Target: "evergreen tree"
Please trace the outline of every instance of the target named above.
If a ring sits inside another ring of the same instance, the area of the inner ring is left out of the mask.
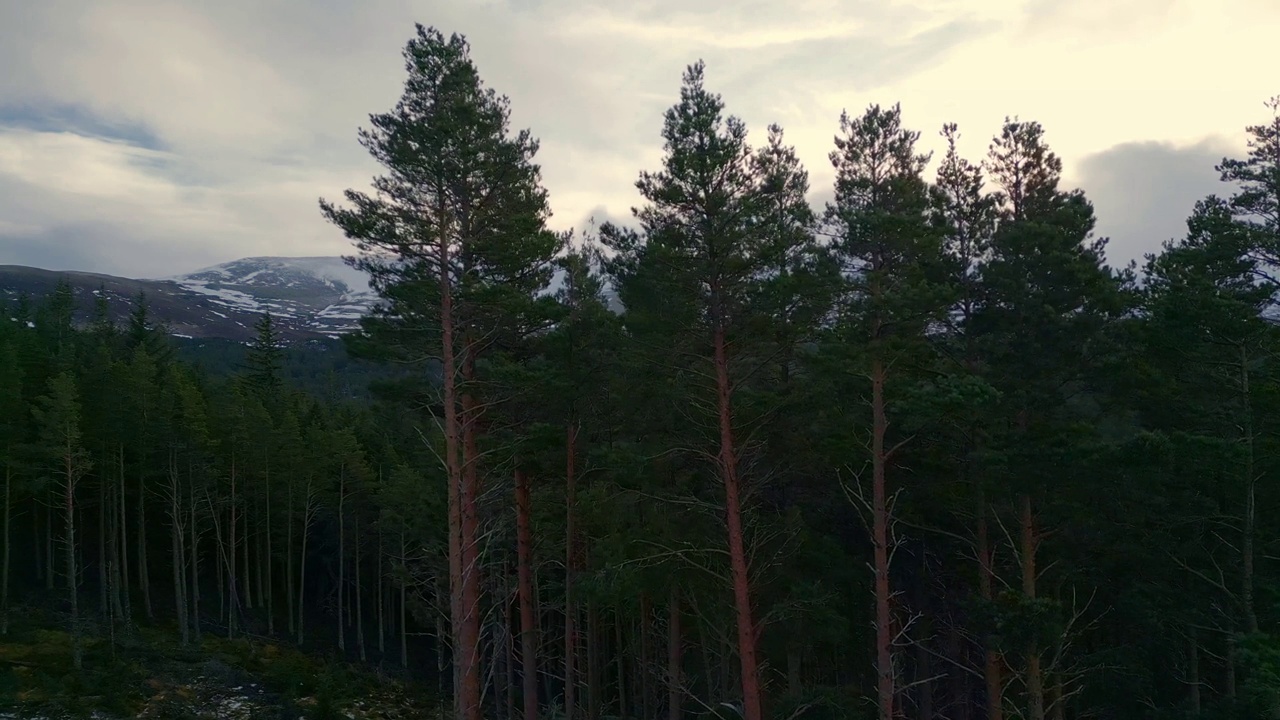
[[[69,629],[72,641],[72,658],[76,671],[82,670],[83,652],[78,599],[80,572],[77,562],[78,551],[76,531],[77,489],[79,482],[90,469],[91,463],[82,443],[81,412],[75,378],[70,372],[64,371],[51,380],[47,394],[41,397],[33,410],[49,467],[53,475],[58,478],[60,503],[64,515],[62,539],[67,596],[70,610]]]
[[[484,353],[524,332],[537,308],[533,294],[547,285],[561,239],[544,228],[548,205],[533,158],[539,146],[528,131],[509,133],[509,102],[481,84],[465,38],[421,26],[404,51],[408,77],[401,100],[391,112],[370,117],[374,129],[361,131],[360,142],[390,173],[374,179],[374,196],[350,190],[345,195],[353,207],[344,210],[322,200],[322,212],[354,241],[362,254],[353,263],[371,274],[371,284],[384,300],[362,327],[384,356],[420,358],[425,353],[438,358],[443,372],[441,399],[450,500],[450,563],[453,634],[457,673],[456,711],[460,720],[479,720],[481,712],[480,622],[481,618],[478,493],[480,464],[478,437],[482,430],[484,406],[479,397],[478,362]]]
[[[3,475],[3,516],[0,527],[0,540],[4,541],[0,557],[0,635],[8,635],[10,574],[14,538],[11,527],[17,490],[20,449],[25,440],[25,433],[22,370],[16,349],[18,330],[0,316],[0,471]]]
[[[826,209],[826,220],[833,238],[832,248],[850,282],[842,303],[839,331],[844,347],[865,349],[863,356],[854,360],[870,382],[872,495],[871,506],[875,580],[877,699],[881,720],[896,718],[897,681],[893,657],[894,615],[890,585],[891,517],[887,472],[901,444],[885,445],[890,423],[886,393],[890,370],[911,356],[920,363],[924,330],[946,310],[948,298],[940,235],[929,222],[929,189],[921,174],[929,158],[914,151],[920,133],[902,128],[900,107],[872,106],[858,119],[842,113],[835,149],[830,156],[837,173],[835,199]]]
[[[246,377],[250,384],[267,398],[275,397],[282,384],[281,372],[283,365],[283,348],[276,326],[269,312],[265,312],[255,325],[255,337],[249,348],[246,360]]]
[[[761,344],[754,331],[776,326],[779,297],[793,273],[811,271],[815,252],[803,203],[804,177],[775,127],[767,150],[756,156],[746,142],[746,127],[738,117],[723,117],[724,101],[704,87],[704,64],[698,63],[685,70],[680,103],[667,110],[662,134],[666,151],[662,172],[643,172],[636,186],[649,204],[635,212],[643,233],[626,232],[609,224],[602,229],[603,240],[616,253],[609,266],[626,310],[625,322],[652,351],[644,355],[660,369],[660,377],[689,394],[677,401],[705,410],[685,413],[703,442],[717,450],[698,451],[713,458],[723,486],[744,718],[758,720],[763,715],[758,658],[758,616],[753,608],[743,496],[749,490],[742,472],[744,461],[755,450],[753,434],[764,418],[744,401],[744,388],[768,355],[769,343]]]
[[[1098,388],[1098,368],[1108,352],[1107,327],[1126,310],[1119,279],[1104,263],[1105,238],[1092,238],[1094,219],[1092,207],[1081,191],[1063,192],[1059,187],[1062,162],[1045,144],[1043,128],[1037,123],[1008,120],[990,147],[987,170],[1002,190],[1000,217],[989,255],[980,270],[984,288],[983,304],[974,317],[988,380],[1001,394],[999,430],[1007,487],[1017,495],[1018,555],[1022,594],[1020,611],[1041,619],[1060,610],[1053,599],[1040,599],[1043,570],[1042,543],[1046,534],[1039,505],[1050,504],[1056,489],[1070,485],[1076,456],[1063,451],[1082,420],[1094,413],[1085,399]],[[1053,703],[1047,699],[1040,631],[1028,630],[1026,644],[1021,649],[1027,718],[1042,720]],[[1067,679],[1059,676],[1050,681],[1058,698],[1057,683]]]

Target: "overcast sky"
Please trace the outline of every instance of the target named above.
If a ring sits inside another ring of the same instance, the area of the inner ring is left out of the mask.
[[[626,218],[638,198],[633,184],[640,169],[655,169],[661,155],[661,113],[677,100],[682,70],[698,58],[706,59],[708,83],[761,139],[767,123],[780,122],[811,172],[815,197],[830,196],[829,152],[842,108],[858,114],[870,103],[902,103],[905,123],[922,131],[925,149],[938,149],[937,131],[945,121],[959,122],[964,153],[978,160],[1006,114],[1042,122],[1072,186],[1083,187],[1097,206],[1100,234],[1111,235],[1113,261],[1139,256],[1180,231],[1195,199],[1220,190],[1213,164],[1243,151],[1245,126],[1269,119],[1262,101],[1278,92],[1274,53],[1280,6],[1275,0],[920,0],[359,0],[0,0],[0,262],[148,277],[171,274],[249,255],[331,255],[351,247],[318,213],[317,197],[339,199],[345,187],[366,188],[376,168],[356,142],[356,128],[395,103],[404,78],[400,53],[416,22],[466,34],[485,82],[512,100],[514,125],[533,129],[557,228],[582,227],[588,218]]]

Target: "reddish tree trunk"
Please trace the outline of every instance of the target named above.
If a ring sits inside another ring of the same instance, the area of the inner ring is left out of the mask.
[[[575,621],[577,613],[577,607],[573,592],[573,581],[576,568],[575,483],[576,428],[571,424],[567,427],[566,440],[566,551],[565,601],[566,605],[565,620],[565,720],[573,720],[575,711],[576,699],[575,657],[577,644]]]
[[[881,358],[874,357],[871,369],[873,425],[872,453],[873,457],[873,528],[876,618],[877,691],[880,720],[891,720],[894,716],[894,675],[892,663],[892,639],[889,574],[888,517],[885,471],[886,455],[884,444],[887,427],[884,396],[885,370]]]
[[[527,476],[520,470],[515,470],[516,512],[517,520],[518,588],[521,623],[521,651],[523,667],[523,720],[536,720],[537,710],[536,631],[534,607],[533,586],[530,491]]]
[[[740,494],[732,427],[731,393],[725,333],[723,327],[716,327],[714,334],[714,357],[717,381],[720,437],[720,462],[726,494],[726,515],[733,587],[737,619],[737,633],[740,662],[744,720],[761,720],[762,714],[756,647],[756,630],[752,617],[750,587],[741,520]]]
[[[459,427],[456,384],[457,378],[454,346],[454,315],[452,297],[452,285],[449,270],[451,264],[447,226],[442,226],[438,243],[439,281],[441,297],[442,365],[442,384],[445,445],[445,461],[448,485],[447,492],[448,528],[448,556],[450,587],[450,611],[452,647],[454,655],[453,671],[453,686],[455,702],[455,714],[458,720],[466,720],[460,683],[461,629],[462,564],[461,541],[461,511],[460,488],[462,480],[459,441]]]

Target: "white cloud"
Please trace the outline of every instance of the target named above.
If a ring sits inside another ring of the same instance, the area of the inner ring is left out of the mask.
[[[1041,121],[1073,177],[1106,193],[1126,192],[1082,168],[1079,161],[1122,143],[1148,140],[1191,144],[1211,135],[1235,134],[1261,117],[1260,101],[1271,94],[1268,22],[1240,23],[1229,18],[1277,12],[1268,0],[1229,0],[1216,9],[1173,0],[1146,0],[1125,9],[1103,0],[1046,4],[1040,0],[920,0],[916,2],[715,0],[445,2],[441,0],[163,2],[159,0],[46,0],[0,4],[0,165],[0,259],[141,275],[167,274],[244,255],[340,253],[350,247],[316,210],[317,196],[337,199],[347,187],[365,188],[375,168],[355,141],[355,128],[395,103],[404,76],[399,52],[418,21],[466,34],[485,81],[512,99],[514,125],[531,128],[544,143],[539,157],[559,228],[578,225],[589,215],[623,217],[635,202],[634,179],[661,158],[661,113],[678,98],[680,72],[696,58],[708,61],[708,82],[760,137],[767,122],[782,122],[821,192],[832,177],[826,157],[840,111],[902,100],[906,122],[922,131],[925,149],[940,148],[935,131],[946,120],[960,122],[966,153],[978,158],[1007,113]],[[1098,201],[1103,227],[1135,228],[1130,204],[1113,197]],[[42,127],[31,119],[53,108],[74,109],[81,126]]]

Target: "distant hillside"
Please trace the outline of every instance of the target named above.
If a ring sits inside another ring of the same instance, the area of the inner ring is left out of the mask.
[[[347,266],[339,257],[296,258],[261,257],[241,259],[185,275],[161,279],[132,279],[94,273],[46,270],[22,266],[0,266],[0,296],[10,305],[22,295],[40,299],[52,292],[61,278],[70,282],[77,301],[76,320],[86,323],[92,314],[96,295],[103,293],[114,316],[121,321],[129,315],[139,294],[145,292],[151,315],[175,336],[191,338],[221,338],[243,342],[252,338],[254,322],[267,310],[277,319],[284,339],[291,342],[333,338],[358,328],[358,320],[376,301],[364,274]]]
[[[236,260],[182,275],[156,279],[132,279],[88,272],[46,270],[24,266],[0,265],[0,301],[11,304],[24,294],[36,300],[52,292],[61,278],[70,282],[77,301],[77,322],[89,322],[98,292],[104,293],[113,314],[119,321],[129,316],[140,292],[145,293],[152,318],[166,325],[170,334],[185,338],[218,338],[242,342],[252,339],[254,325],[264,311],[272,313],[285,340],[292,343],[335,338],[358,329],[359,319],[370,311],[379,298],[369,287],[367,274],[346,264],[341,257],[255,257]],[[614,292],[606,286],[605,294],[609,307],[616,312],[623,310]],[[563,272],[557,271],[544,292],[554,292],[563,286]]]

